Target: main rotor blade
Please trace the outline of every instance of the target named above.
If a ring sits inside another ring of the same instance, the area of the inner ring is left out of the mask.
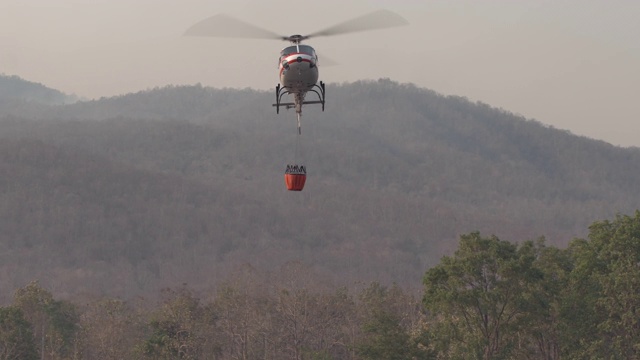
[[[339,65],[339,63],[323,54],[318,54],[318,64],[323,67],[329,67]]]
[[[203,20],[190,27],[183,35],[187,36],[219,37],[234,38],[269,39],[276,39],[281,40],[287,38],[272,32],[223,14],[218,14]]]
[[[338,24],[317,32],[308,35],[308,37],[327,36],[357,32],[370,30],[387,28],[408,25],[408,21],[399,15],[388,10],[379,10]]]

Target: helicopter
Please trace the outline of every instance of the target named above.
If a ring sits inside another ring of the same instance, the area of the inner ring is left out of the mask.
[[[340,23],[316,32],[306,35],[295,35],[283,36],[269,30],[264,29],[223,14],[214,15],[199,22],[190,27],[183,35],[188,36],[267,39],[290,41],[290,45],[281,50],[278,61],[279,77],[280,81],[275,90],[276,101],[273,105],[278,114],[281,106],[287,109],[295,108],[297,118],[298,134],[301,134],[300,118],[302,114],[302,105],[307,104],[321,104],[323,112],[325,105],[325,84],[321,80],[318,84],[319,77],[318,66],[318,57],[313,47],[301,43],[309,39],[324,36],[331,36],[356,32],[394,27],[409,24],[404,18],[397,14],[388,10],[379,10]],[[309,91],[316,94],[318,100],[307,100],[306,96]],[[283,97],[289,94],[293,96],[293,102],[282,102]]]

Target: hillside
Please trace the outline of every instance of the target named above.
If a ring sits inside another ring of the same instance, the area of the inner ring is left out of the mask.
[[[304,110],[301,158],[310,171],[304,192],[288,193],[283,186],[284,165],[294,160],[295,114],[289,110],[277,115],[270,105],[274,94],[252,90],[214,89],[199,86],[171,87],[63,106],[0,110],[0,169],[2,173],[0,223],[3,229],[2,286],[17,287],[36,277],[72,294],[81,291],[129,296],[184,282],[207,288],[239,264],[248,263],[264,270],[297,259],[342,282],[378,280],[416,286],[425,270],[457,246],[457,235],[477,230],[515,242],[545,236],[553,244],[563,246],[574,237],[585,236],[592,221],[635,210],[640,189],[640,150],[621,148],[556,129],[495,108],[408,85],[384,80],[327,86],[327,112],[309,106]]]
[[[2,106],[4,111],[8,108],[24,110],[28,108],[28,105],[57,105],[73,103],[78,100],[76,96],[64,94],[63,92],[47,87],[41,84],[25,80],[17,76],[11,76],[0,74],[0,106]]]

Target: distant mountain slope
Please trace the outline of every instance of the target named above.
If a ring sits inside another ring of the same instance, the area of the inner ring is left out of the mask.
[[[16,285],[48,264],[70,279],[69,291],[76,291],[104,272],[121,280],[121,295],[182,281],[206,286],[238,263],[249,262],[261,268],[297,258],[344,281],[377,280],[416,285],[427,267],[456,247],[458,234],[479,230],[515,242],[544,235],[554,244],[563,245],[574,237],[586,235],[589,223],[637,209],[640,190],[640,149],[618,147],[558,130],[495,108],[408,85],[384,80],[328,86],[326,113],[311,105],[304,110],[302,140],[296,153],[295,113],[286,110],[277,115],[271,107],[273,93],[250,90],[209,89],[198,86],[170,87],[60,107],[34,114],[33,109],[0,118],[2,184],[0,194],[6,200],[0,221],[11,229],[4,254],[9,261],[28,253],[35,266],[11,277]],[[309,168],[308,182],[302,193],[288,193],[284,188],[284,165],[297,159]],[[105,285],[104,292],[116,292],[112,281]],[[58,240],[74,251],[60,251]],[[16,264],[7,261],[4,272]]]
[[[236,242],[244,242],[236,232],[243,228],[242,237],[257,237],[266,223],[258,217],[252,216],[252,227],[242,223],[243,216],[251,212],[234,203],[246,204],[255,201],[242,192],[223,188],[218,184],[203,184],[171,174],[161,174],[137,169],[67,147],[47,144],[37,140],[4,140],[0,144],[0,226],[1,272],[6,275],[0,281],[2,288],[15,287],[31,278],[64,281],[64,291],[84,289],[96,294],[108,291],[113,295],[125,296],[146,289],[151,291],[163,285],[179,282],[185,277],[206,283],[210,275],[225,269],[216,263],[227,253],[233,250]],[[272,215],[278,222],[283,217],[276,212]],[[251,261],[256,254],[249,251],[247,261]]]
[[[77,101],[77,98],[54,89],[49,88],[39,83],[31,82],[23,79],[17,76],[9,76],[0,74],[0,105],[6,106],[9,104],[17,106],[16,102],[24,102],[48,105],[55,105],[68,104]]]

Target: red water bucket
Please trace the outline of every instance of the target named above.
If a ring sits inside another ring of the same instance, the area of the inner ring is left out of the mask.
[[[301,191],[304,187],[306,179],[306,170],[305,166],[301,165],[287,165],[287,169],[285,173],[285,183],[289,191]]]
[[[306,175],[302,174],[285,174],[285,182],[288,190],[291,191],[302,191],[306,180]]]

